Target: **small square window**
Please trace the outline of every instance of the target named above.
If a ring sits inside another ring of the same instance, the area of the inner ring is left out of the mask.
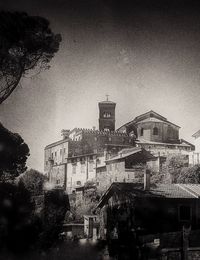
[[[85,164],[81,163],[81,173],[84,173],[85,171]]]
[[[92,172],[94,167],[94,165],[92,161],[89,163],[89,171]]]
[[[76,165],[74,165],[76,164],[72,165],[72,173],[75,174],[76,174]]]

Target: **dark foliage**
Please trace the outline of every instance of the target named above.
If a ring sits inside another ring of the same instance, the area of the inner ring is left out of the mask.
[[[34,205],[31,201],[30,193],[28,192],[22,184],[16,185],[9,183],[0,183],[0,247],[9,249],[11,251],[18,252],[28,248],[34,240],[36,235],[36,231],[32,222],[33,218]]]
[[[15,184],[3,182],[5,183],[0,183],[0,250],[4,249],[10,252],[19,253],[23,253],[31,249],[46,249],[58,242],[59,234],[62,230],[63,221],[67,210],[69,210],[69,203],[67,194],[62,190],[52,190],[45,193],[42,214],[39,215],[35,214],[37,207],[34,202],[35,196],[33,198],[29,191],[24,186],[22,182]]]
[[[28,170],[23,174],[19,176],[18,181],[23,183],[25,187],[31,194],[31,195],[35,196],[42,195],[43,193],[44,188],[44,184],[47,179],[46,179],[45,175],[36,170],[32,169],[31,169],[29,170]]]
[[[57,51],[58,51],[61,40],[61,36],[52,32],[49,26],[49,21],[44,18],[36,16],[29,16],[25,13],[21,13],[17,12],[13,13],[9,12],[0,12],[0,104],[10,96],[10,95],[18,85],[22,77],[32,69],[36,69],[40,70],[49,68],[49,63]]]
[[[43,221],[43,231],[40,235],[39,244],[39,246],[43,248],[47,248],[52,245],[58,240],[58,236],[61,231],[62,231],[62,227],[66,213],[70,208],[68,196],[62,189],[53,189],[55,190],[46,191],[44,197]]]
[[[9,178],[13,178],[24,172],[26,169],[26,161],[29,155],[29,150],[28,145],[27,145],[19,134],[10,132],[10,131],[5,128],[4,128],[2,124],[0,124],[0,177],[1,181]]]
[[[176,181],[178,182],[176,183],[182,183],[199,184],[200,182],[200,165],[196,165],[191,167],[186,167],[182,168],[182,169],[178,176]]]

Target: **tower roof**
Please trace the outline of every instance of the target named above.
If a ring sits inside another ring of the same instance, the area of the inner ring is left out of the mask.
[[[116,104],[116,103],[109,100],[107,100],[99,102],[99,104]]]
[[[104,101],[99,102],[99,104],[111,104],[116,105],[116,103],[111,101],[107,98],[109,98],[109,96],[110,95],[106,94],[106,100]]]

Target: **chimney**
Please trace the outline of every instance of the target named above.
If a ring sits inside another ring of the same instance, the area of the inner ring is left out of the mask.
[[[144,190],[149,191],[150,189],[150,170],[149,169],[145,169],[144,178]]]
[[[63,138],[64,139],[68,139],[69,137],[70,130],[66,129],[62,129],[64,130],[61,130],[61,134]]]

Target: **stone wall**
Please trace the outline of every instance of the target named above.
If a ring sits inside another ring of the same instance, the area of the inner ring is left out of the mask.
[[[53,185],[61,187],[65,187],[66,170],[65,166],[66,168],[65,164],[60,164],[62,165],[55,165],[51,168],[50,173],[50,181]]]
[[[148,121],[150,122],[142,122],[138,123],[137,132],[137,136],[139,140],[142,139],[149,141],[158,142],[163,142],[178,143],[179,139],[179,129],[178,127],[171,124],[169,124],[165,122],[154,122]],[[157,134],[154,133],[154,128],[157,128]],[[140,133],[142,133],[141,129],[143,129],[143,134]]]

